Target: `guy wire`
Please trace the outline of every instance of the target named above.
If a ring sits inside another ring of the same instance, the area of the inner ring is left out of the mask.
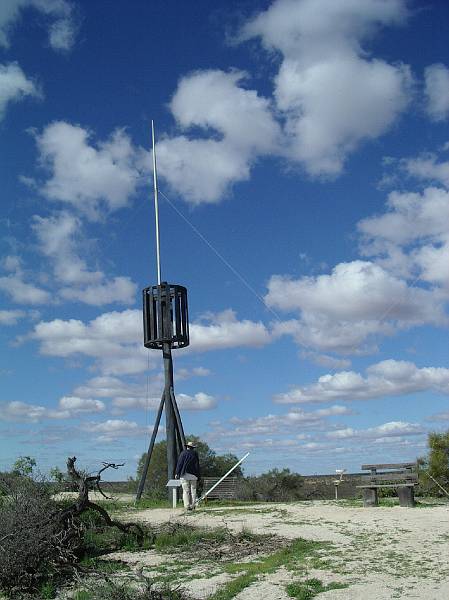
[[[264,299],[251,285],[223,256],[186,216],[182,213],[170,199],[159,189],[159,193],[163,196],[168,203],[175,211],[189,226],[197,235],[228,268],[245,286],[265,307],[276,319],[278,322],[282,322],[279,316],[270,306],[268,306]]]

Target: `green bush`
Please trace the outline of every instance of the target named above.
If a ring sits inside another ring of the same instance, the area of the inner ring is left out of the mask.
[[[247,500],[264,502],[275,501],[284,502],[293,501],[301,499],[303,482],[302,478],[298,473],[293,473],[288,469],[279,470],[275,469],[258,476],[253,476],[244,478],[238,483],[237,492],[237,498],[241,500]]]
[[[51,585],[50,580],[68,563],[72,562],[81,544],[81,532],[79,528],[72,527],[68,536],[62,521],[55,517],[60,511],[60,507],[52,498],[49,486],[41,482],[37,482],[26,476],[16,475],[5,482],[4,478],[1,486],[6,493],[0,505],[0,589],[7,591],[10,595],[25,598],[25,591],[37,589],[42,585],[47,586],[45,592],[49,598]]]
[[[419,491],[420,495],[434,496],[438,497],[447,496],[440,486],[449,492],[449,430],[441,433],[432,432],[428,436],[428,443],[429,451],[426,457],[419,459],[420,472],[419,477]]]
[[[164,440],[154,445],[144,490],[146,497],[153,500],[161,500],[167,498],[167,452],[166,441]],[[232,454],[218,455],[204,442],[195,436],[188,436],[187,440],[195,443],[199,458],[202,477],[220,477],[226,473],[230,468],[238,462],[238,458]],[[144,453],[139,460],[137,472],[137,480],[140,481],[141,476],[146,458],[146,453]],[[243,475],[241,468],[237,467],[232,475],[240,477]],[[201,481],[198,492],[202,492]]]

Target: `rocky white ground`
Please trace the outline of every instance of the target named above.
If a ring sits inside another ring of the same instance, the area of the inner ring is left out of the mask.
[[[330,590],[319,595],[324,600],[381,600],[418,598],[422,600],[447,600],[449,596],[449,506],[434,506],[410,509],[398,507],[361,508],[323,501],[291,504],[268,504],[228,508],[205,507],[187,515],[182,509],[151,509],[136,511],[120,518],[152,523],[183,522],[198,526],[217,527],[225,525],[234,532],[246,528],[255,533],[272,533],[289,539],[302,538],[333,543],[322,551],[320,568],[309,567],[301,576],[305,578],[316,577],[324,583],[336,581],[349,584],[346,589]],[[233,577],[218,565],[213,566],[199,562],[187,564],[177,557],[162,558],[153,551],[137,553],[117,553],[113,556],[132,563],[135,569],[157,574],[161,569],[179,573],[178,582],[196,598],[205,599]],[[293,579],[298,580],[298,575],[282,567],[275,572],[261,578],[236,596],[236,600],[288,600],[285,585]]]

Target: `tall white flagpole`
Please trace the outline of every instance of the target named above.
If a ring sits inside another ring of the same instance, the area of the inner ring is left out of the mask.
[[[158,285],[162,284],[161,283],[161,275],[160,252],[159,222],[158,197],[157,172],[156,163],[155,135],[154,126],[154,120],[151,121],[152,135],[153,166],[153,174],[154,196],[155,213],[156,235],[156,246],[157,268],[157,277]]]

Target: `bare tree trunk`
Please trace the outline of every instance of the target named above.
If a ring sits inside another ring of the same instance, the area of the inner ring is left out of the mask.
[[[89,500],[89,491],[94,487],[107,499],[111,499],[105,495],[100,486],[101,477],[101,473],[110,467],[116,469],[120,466],[113,463],[103,463],[103,468],[94,476],[83,476],[75,468],[76,457],[69,457],[67,460],[67,471],[71,480],[78,485],[78,496],[77,500],[74,504],[63,511],[60,515],[61,520],[66,522],[70,519],[81,514],[88,509],[94,510],[101,515],[107,525],[116,527],[125,533],[130,533],[134,530],[137,540],[140,545],[143,543],[144,533],[142,527],[136,523],[122,523],[118,521],[112,520],[107,511],[99,505]]]

